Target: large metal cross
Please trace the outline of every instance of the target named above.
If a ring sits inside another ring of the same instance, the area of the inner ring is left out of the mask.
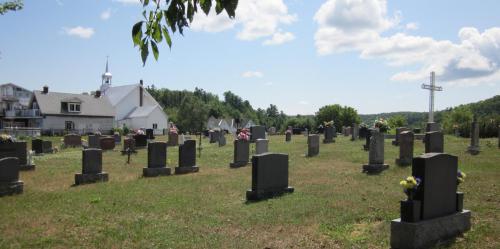
[[[425,89],[430,91],[429,104],[429,113],[428,122],[430,123],[434,122],[434,92],[437,91],[441,91],[443,90],[441,86],[436,86],[435,83],[435,72],[431,72],[430,77],[430,85],[422,84],[422,89]]]

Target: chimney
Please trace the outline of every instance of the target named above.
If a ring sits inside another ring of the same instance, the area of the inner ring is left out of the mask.
[[[139,104],[141,108],[143,105],[143,82],[141,78],[140,82],[139,93]]]
[[[43,86],[42,94],[43,92],[43,94],[47,94],[49,90],[49,88],[46,84],[45,86]]]
[[[99,90],[95,91],[95,96],[94,94],[95,98],[100,98],[101,96],[101,92],[102,91]]]
[[[141,78],[140,83],[140,85],[143,86],[143,80]]]

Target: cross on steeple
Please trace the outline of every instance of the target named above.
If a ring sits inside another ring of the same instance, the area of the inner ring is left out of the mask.
[[[430,73],[430,85],[422,84],[422,89],[425,89],[430,91],[429,102],[429,114],[428,121],[429,123],[433,123],[434,121],[434,92],[437,91],[441,91],[443,90],[441,86],[436,86],[435,83],[435,73],[434,71]]]

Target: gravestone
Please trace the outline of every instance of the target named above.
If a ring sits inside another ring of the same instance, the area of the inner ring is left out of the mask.
[[[269,198],[287,193],[292,193],[295,189],[287,184],[289,176],[288,170],[289,166],[288,161],[288,155],[276,153],[263,153],[265,154],[254,155],[252,158],[252,186],[246,193],[246,197],[247,201],[254,201]]]
[[[218,143],[219,147],[225,146],[226,144],[226,138],[224,134],[224,133],[223,131],[220,135]]]
[[[147,136],[144,134],[135,134],[133,137],[135,141],[135,144],[136,148],[139,147],[146,147],[148,142],[147,140]]]
[[[24,183],[19,180],[19,169],[20,171],[19,163],[19,159],[14,157],[0,158],[0,197],[8,195],[19,194],[23,193],[23,189]]]
[[[462,209],[463,201],[463,193],[457,193],[457,181],[458,157],[441,153],[427,153],[413,159],[412,175],[421,180],[420,184],[413,199],[401,202],[401,219],[396,219],[391,222],[391,235],[390,242],[392,248],[430,248],[439,242],[451,239],[470,229],[471,225],[471,211]]]
[[[250,145],[249,141],[240,139],[236,139],[238,140],[234,140],[233,145],[234,143],[234,162],[230,163],[230,167],[233,168],[242,167],[247,165],[249,161],[249,149]]]
[[[79,185],[83,184],[99,182],[104,182],[108,181],[108,173],[102,171],[102,150],[100,149],[90,148],[92,149],[84,149],[82,152],[82,173],[75,174],[75,185]]]
[[[152,140],[156,139],[155,138],[154,134],[154,130],[152,129],[146,129],[146,135],[147,139]]]
[[[270,127],[268,130],[269,135],[275,135],[276,133],[276,127]]]
[[[439,123],[432,122],[428,122],[426,125],[426,132],[440,131],[441,130],[440,127]]]
[[[399,158],[396,159],[396,164],[400,166],[406,166],[411,165],[413,159],[414,143],[414,135],[412,131],[404,131],[399,134],[398,145],[399,143]]]
[[[292,132],[286,132],[285,135],[285,141],[287,142],[291,142],[292,134]]]
[[[103,150],[113,150],[115,147],[115,139],[112,137],[100,137],[99,141],[100,147]]]
[[[308,143],[308,148],[307,157],[311,157],[315,156],[319,154],[319,135],[315,134],[313,134],[308,136],[307,145]]]
[[[366,132],[365,143],[363,146],[363,148],[365,151],[369,151],[370,143],[371,133],[373,129],[368,129],[367,134]]]
[[[179,144],[184,144],[185,140],[186,142],[186,136],[184,134],[180,134],[182,135],[178,136],[178,140]]]
[[[175,168],[175,174],[181,174],[197,172],[198,172],[200,167],[196,166],[196,140],[186,140],[183,144],[179,146],[179,166]]]
[[[32,142],[32,150],[34,150],[37,155],[48,153],[52,153],[53,151],[52,146],[52,142],[50,141],[45,141],[41,139],[33,139]]]
[[[336,131],[335,130],[335,126],[327,126],[325,127],[324,128],[324,136],[323,143],[331,143],[335,142],[335,139],[334,139]]]
[[[421,132],[421,128],[413,128],[414,135],[415,134],[420,134]]]
[[[256,141],[256,145],[255,150],[256,150],[255,154],[260,154],[269,152],[268,151],[268,146],[269,140],[267,139],[257,139]]]
[[[132,138],[125,138],[123,143],[123,147],[121,153],[123,154],[121,155],[127,154],[128,150],[126,149],[129,149],[131,153],[137,153],[136,149],[135,148],[135,140]]]
[[[367,138],[365,137],[369,136],[369,132],[368,134],[369,130],[368,127],[364,126],[362,126],[361,128],[360,126],[359,133],[359,138]]]
[[[116,145],[122,144],[121,143],[121,135],[117,133],[116,132],[113,136],[115,144]]]
[[[253,126],[251,127],[250,128],[250,140],[251,142],[255,142],[258,139],[266,139],[266,131],[264,126]]]
[[[214,143],[218,142],[220,134],[220,131],[218,130],[211,130],[213,131],[209,131],[209,133],[210,143]]]
[[[364,165],[363,166],[363,172],[369,174],[376,174],[380,173],[385,170],[390,166],[384,163],[384,134],[376,130],[372,130],[371,133],[369,149],[369,163]]]
[[[88,148],[100,148],[100,141],[101,135],[95,134],[97,135],[88,135]]]
[[[179,137],[178,133],[174,132],[169,132],[168,135],[168,141],[167,146],[178,146],[179,144]]]
[[[476,155],[480,153],[479,140],[479,125],[475,119],[472,123],[471,128],[471,135],[470,133],[471,140],[470,145],[466,151],[472,155]]]
[[[67,147],[81,147],[82,145],[82,140],[80,135],[74,134],[68,134],[64,136],[64,145]]]
[[[358,139],[359,133],[359,124],[355,123],[353,123],[353,125],[351,129],[351,141],[354,141]]]
[[[171,169],[167,167],[166,163],[167,159],[167,143],[163,142],[153,142],[148,144],[148,163],[147,167],[143,168],[143,177],[147,177],[166,176],[171,174]]]
[[[405,131],[409,131],[410,129],[406,127],[397,127],[396,129],[396,133],[395,140],[392,141],[392,145],[397,146],[399,145],[399,141],[400,133]]]
[[[432,132],[426,132],[425,139],[424,138],[425,144],[425,153],[443,153],[444,149],[444,140],[443,133],[440,131],[434,131]]]
[[[18,165],[19,163],[20,170],[33,170],[35,169],[35,165],[26,158],[28,157],[27,150],[27,144],[24,140],[19,142],[8,142],[0,143],[0,158],[14,157],[19,159]]]

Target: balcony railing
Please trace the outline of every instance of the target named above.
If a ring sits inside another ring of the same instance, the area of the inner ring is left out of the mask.
[[[40,110],[38,109],[27,109],[25,110],[5,110],[5,117],[39,117],[40,115]]]

